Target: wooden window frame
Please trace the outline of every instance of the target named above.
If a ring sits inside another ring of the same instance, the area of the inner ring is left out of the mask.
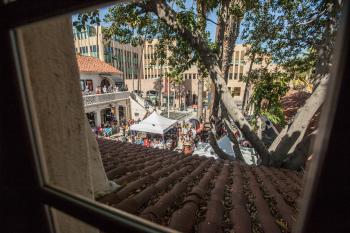
[[[7,87],[0,92],[3,102],[1,122],[11,122],[11,124],[1,124],[1,160],[0,164],[2,189],[1,209],[7,211],[5,224],[1,226],[4,232],[15,232],[19,225],[26,227],[16,232],[53,232],[52,221],[50,217],[50,206],[106,232],[172,232],[172,230],[165,228],[119,210],[101,204],[50,185],[46,182],[42,172],[32,110],[27,99],[28,94],[23,77],[23,71],[17,38],[16,27],[43,20],[53,17],[86,9],[101,3],[106,4],[112,2],[101,0],[64,0],[56,1],[38,0],[34,2],[23,0],[1,2],[0,15],[7,18],[0,21],[1,31],[0,42],[3,47],[2,56],[6,58],[0,64],[0,76]],[[348,217],[349,173],[349,157],[347,148],[348,140],[345,136],[350,130],[350,123],[346,118],[348,108],[350,104],[350,93],[347,89],[350,85],[350,72],[347,68],[350,64],[350,51],[348,43],[350,34],[349,2],[345,1],[343,24],[338,36],[336,53],[326,100],[323,111],[327,113],[321,116],[320,127],[320,134],[315,143],[315,157],[307,176],[307,183],[297,226],[294,232],[344,232],[349,231]],[[14,134],[10,133],[14,124],[20,129]],[[12,147],[11,143],[20,141],[22,146]],[[10,95],[12,100],[7,100]],[[17,195],[23,193],[27,195]]]

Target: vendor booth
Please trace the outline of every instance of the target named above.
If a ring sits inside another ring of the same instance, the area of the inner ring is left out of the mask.
[[[174,120],[166,118],[160,115],[156,112],[155,111],[145,119],[137,124],[131,125],[129,130],[133,131],[144,132],[152,134],[158,134],[163,135],[173,127],[177,122],[177,120]]]

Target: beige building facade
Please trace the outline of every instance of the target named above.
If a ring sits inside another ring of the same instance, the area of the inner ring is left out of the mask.
[[[250,62],[248,56],[246,56],[248,47],[242,44],[239,44],[235,46],[231,65],[229,71],[228,84],[228,88],[237,104],[241,104],[243,97],[245,89],[245,83],[243,82],[243,78],[247,73],[249,69]],[[158,42],[156,39],[151,41],[146,41],[143,52],[143,68],[144,66],[143,76],[141,82],[141,90],[145,93],[150,90],[154,90],[155,84],[155,79],[162,77],[165,72],[169,71],[169,67],[167,66],[160,67],[158,64],[152,65],[151,62],[154,57],[156,46]],[[186,105],[197,104],[198,92],[198,68],[195,64],[192,67],[183,73],[183,78],[184,82],[183,84],[186,97]],[[205,91],[204,98],[208,97],[207,95],[208,83],[204,87]],[[253,68],[257,68],[261,64],[253,64]],[[163,86],[163,93],[167,88]],[[171,91],[175,91],[174,87]]]
[[[143,46],[134,47],[129,44],[121,44],[113,39],[108,43],[102,39],[101,27],[90,27],[84,32],[78,32],[73,28],[73,33],[75,41],[75,50],[82,55],[94,56],[120,70],[123,74],[122,77],[129,91],[138,90],[142,91],[145,98],[147,91],[159,91],[159,79],[162,79],[162,95],[166,96],[168,91],[167,87],[166,74],[170,68],[166,65],[161,66],[156,61],[154,65],[152,61],[155,57],[155,53],[158,40],[145,41]],[[240,105],[243,99],[245,88],[245,84],[243,81],[243,76],[247,75],[250,64],[249,58],[247,55],[248,46],[241,44],[235,46],[231,65],[229,71],[228,84],[228,88],[234,98],[236,104]],[[187,105],[197,104],[198,94],[198,68],[194,64],[191,68],[183,73],[183,102]],[[180,97],[176,94],[179,87],[174,87],[170,85],[170,94],[178,99]],[[209,85],[208,82],[205,86],[204,99],[209,98],[207,92]],[[253,64],[253,69],[262,65],[260,64]]]
[[[73,28],[73,32],[75,48],[76,53],[79,53],[80,55],[91,56],[98,58],[103,61],[113,66],[122,72],[124,74],[122,76],[123,80],[128,80],[137,79],[141,75],[143,70],[142,65],[142,47],[140,46],[134,47],[129,44],[122,44],[118,42],[113,38],[108,42],[103,39],[102,28],[101,26],[90,26],[85,30],[80,32]]]

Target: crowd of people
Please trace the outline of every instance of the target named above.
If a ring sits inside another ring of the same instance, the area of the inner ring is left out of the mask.
[[[98,136],[109,137],[113,135],[118,135],[113,139],[120,141],[132,143],[142,145],[142,146],[155,148],[189,152],[193,151],[198,142],[207,142],[207,137],[203,132],[204,124],[203,122],[198,124],[182,121],[181,123],[177,123],[175,126],[163,135],[151,134],[143,132],[134,132],[130,131],[130,126],[136,123],[139,123],[140,119],[136,120],[122,120],[118,126],[118,122],[114,121],[108,122],[98,127],[93,127],[93,132]]]
[[[125,137],[127,137],[128,136],[129,128],[132,124],[137,123],[141,120],[139,118],[137,121],[131,120],[126,120],[124,119],[120,121],[120,124],[117,123],[119,122],[115,119],[110,119],[110,120],[104,123],[103,123],[99,126],[93,126],[91,127],[93,132],[97,135],[95,136],[109,137],[116,134],[121,134]],[[123,140],[125,139],[120,139]]]
[[[84,95],[101,94],[112,93],[116,93],[122,91],[127,91],[128,89],[128,87],[127,86],[123,87],[119,87],[116,85],[112,85],[106,86],[105,84],[102,88],[101,86],[96,87],[95,92],[89,88],[85,88],[84,92],[83,90],[82,93]]]

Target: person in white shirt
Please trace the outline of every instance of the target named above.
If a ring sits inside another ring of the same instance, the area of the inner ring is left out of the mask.
[[[194,139],[196,136],[196,130],[193,128],[191,129],[192,133],[192,138]]]
[[[106,94],[107,90],[106,85],[105,87],[104,85],[102,90],[104,94],[105,92]]]

